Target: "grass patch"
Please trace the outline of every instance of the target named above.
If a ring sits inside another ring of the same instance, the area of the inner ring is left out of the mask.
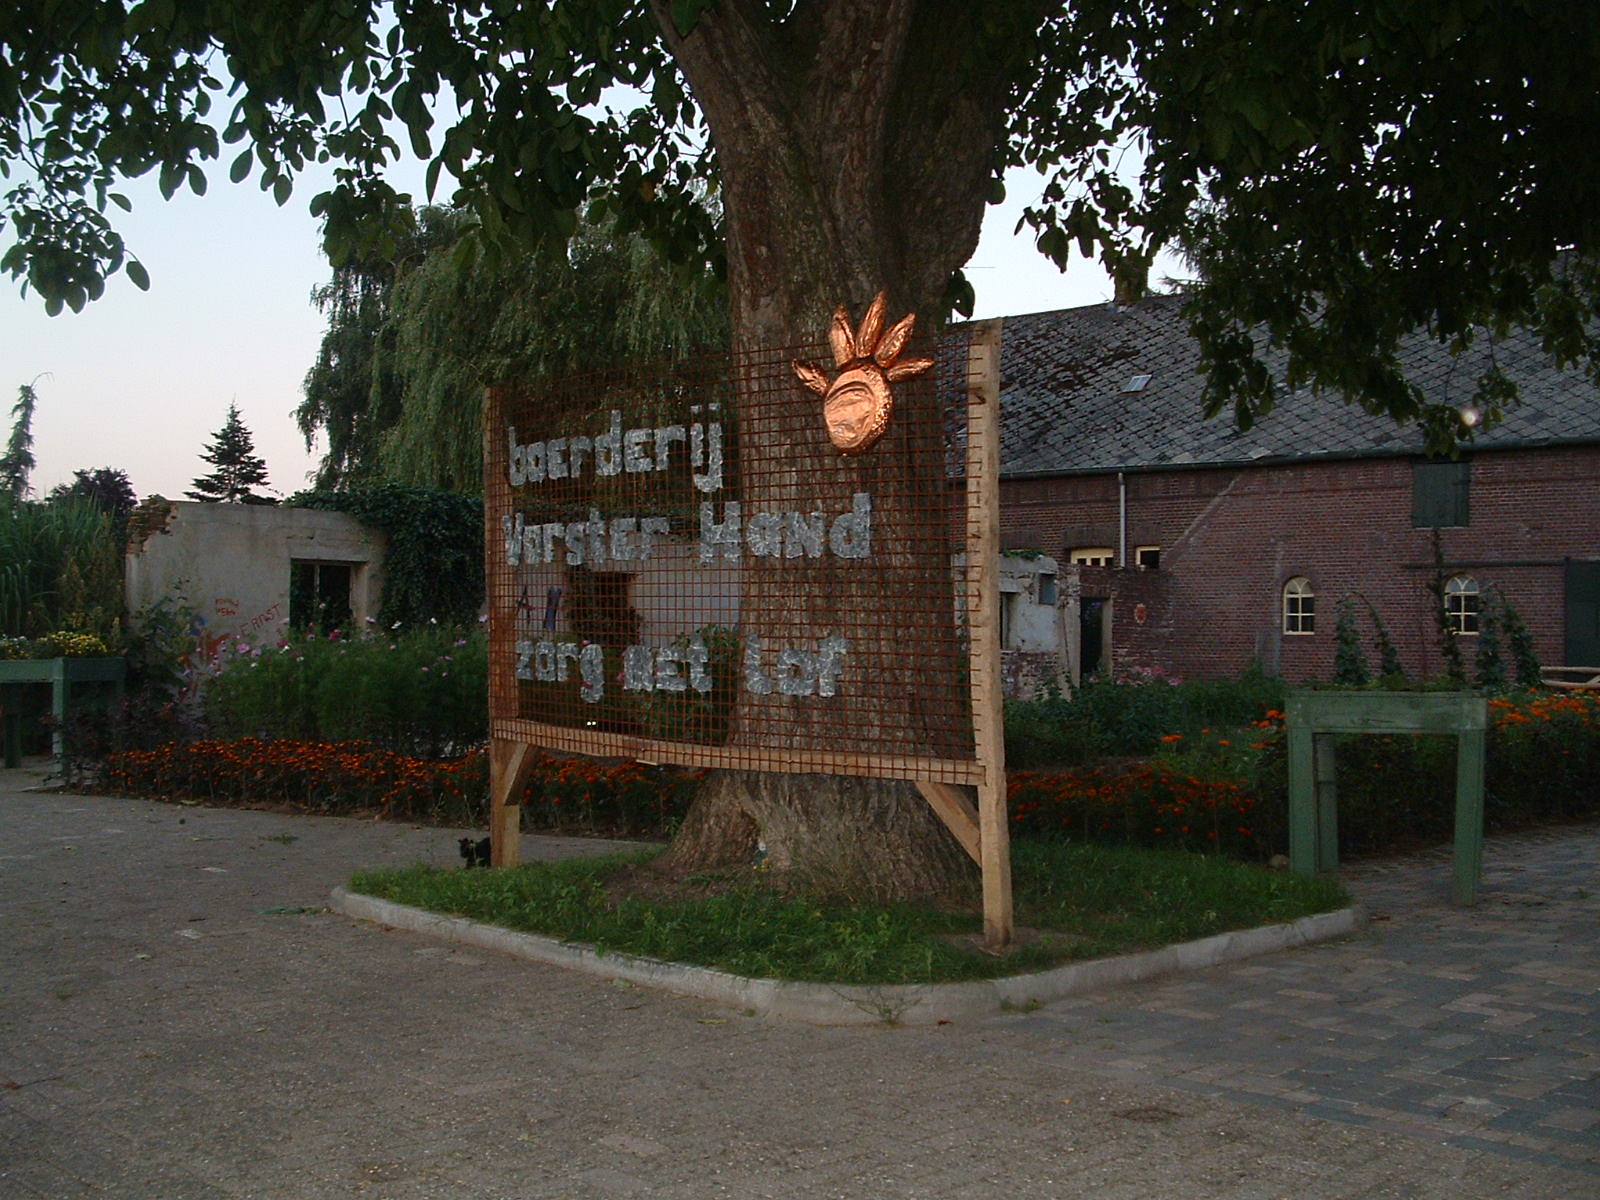
[[[1018,841],[1012,848],[1019,945],[1003,957],[984,954],[975,945],[980,926],[975,895],[955,905],[865,905],[783,893],[759,882],[739,881],[698,896],[667,902],[612,895],[607,881],[648,861],[656,851],[491,870],[443,870],[429,866],[359,872],[351,879],[350,890],[397,903],[644,957],[717,968],[745,976],[850,984],[899,984],[971,980],[1040,970],[1067,962],[1166,945],[1231,930],[1279,923],[1348,905],[1349,897],[1335,880],[1305,878],[1187,852]]]

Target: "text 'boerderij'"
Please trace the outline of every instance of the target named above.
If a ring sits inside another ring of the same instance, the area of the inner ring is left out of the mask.
[[[711,494],[723,487],[723,432],[720,420],[696,420],[687,425],[674,424],[623,429],[620,410],[610,410],[608,429],[592,436],[578,434],[519,444],[515,427],[508,427],[508,479],[513,488],[548,480],[579,479],[587,471],[598,477],[666,471],[675,459],[688,462],[696,489]],[[697,414],[702,406],[694,405],[690,413]]]

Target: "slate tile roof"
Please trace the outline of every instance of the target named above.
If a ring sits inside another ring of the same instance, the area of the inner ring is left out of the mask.
[[[1246,432],[1237,431],[1230,410],[1208,421],[1202,417],[1197,349],[1180,314],[1181,297],[1154,297],[1122,309],[1101,305],[1005,318],[1001,347],[1002,405],[1001,472],[1008,476],[1193,465],[1236,465],[1253,461],[1416,453],[1424,447],[1420,430],[1368,414],[1334,395],[1305,390],[1281,396],[1277,407]],[[1499,425],[1479,434],[1474,444],[1488,449],[1600,441],[1600,390],[1578,370],[1555,370],[1532,337],[1523,335],[1495,344],[1494,355],[1521,387],[1522,400]],[[1431,399],[1460,404],[1469,400],[1490,350],[1481,344],[1457,359],[1437,343],[1419,336],[1402,350],[1413,376]],[[1141,392],[1124,391],[1136,374],[1151,377]]]

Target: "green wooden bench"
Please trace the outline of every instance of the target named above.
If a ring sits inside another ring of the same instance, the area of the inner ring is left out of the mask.
[[[19,699],[23,684],[50,684],[52,691],[52,714],[55,720],[52,744],[57,770],[61,768],[65,749],[63,731],[74,685],[85,683],[111,683],[117,696],[121,697],[126,671],[125,660],[119,657],[58,657],[49,659],[0,660],[0,747],[5,768],[21,766],[22,725]]]
[[[1349,692],[1304,690],[1289,692],[1285,713],[1288,744],[1290,865],[1296,873],[1311,874],[1336,868],[1338,859],[1334,737],[1339,734],[1453,733],[1458,739],[1452,899],[1458,905],[1475,905],[1482,864],[1485,746],[1488,704],[1482,695],[1459,693]]]

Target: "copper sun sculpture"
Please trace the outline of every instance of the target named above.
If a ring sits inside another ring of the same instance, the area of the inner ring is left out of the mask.
[[[925,372],[935,364],[931,358],[899,358],[913,331],[915,314],[908,314],[885,332],[883,323],[886,301],[884,292],[879,292],[854,333],[844,306],[836,311],[828,335],[838,373],[830,382],[827,372],[811,364],[793,361],[793,370],[805,386],[823,398],[823,417],[831,441],[843,455],[859,455],[870,449],[886,431],[894,404],[890,384]]]

